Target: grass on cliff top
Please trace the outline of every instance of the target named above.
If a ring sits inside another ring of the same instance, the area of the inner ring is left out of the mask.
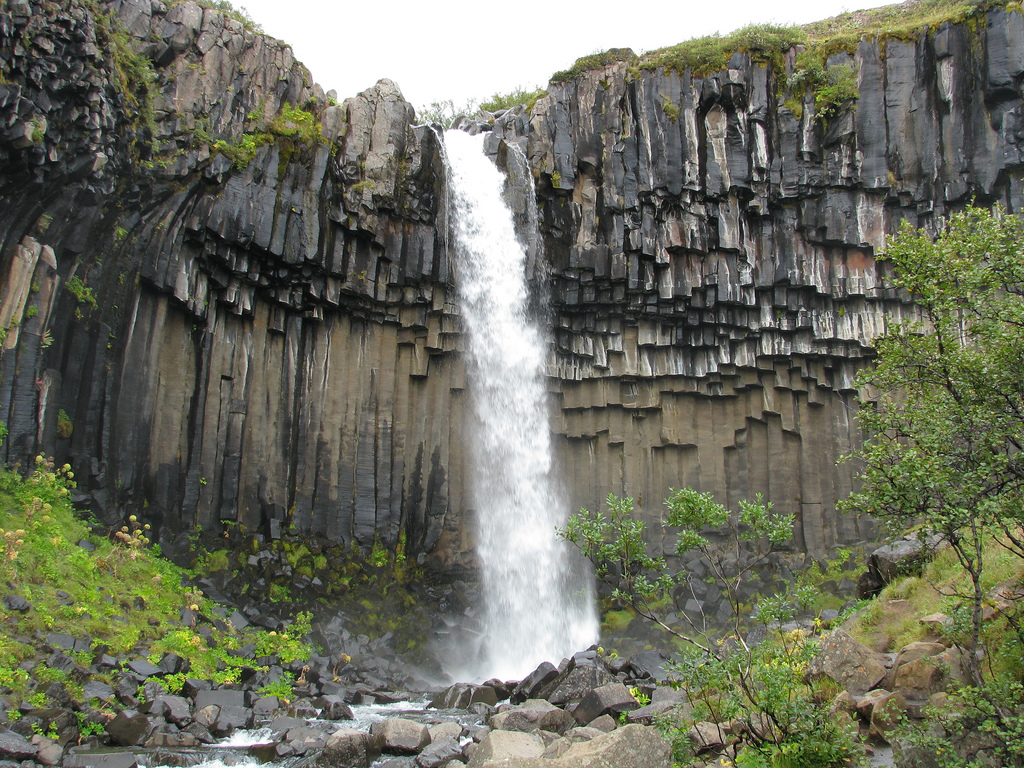
[[[713,35],[696,38],[636,56],[630,49],[614,49],[578,59],[570,69],[555,73],[550,80],[555,83],[570,81],[587,71],[603,68],[616,61],[627,61],[638,70],[666,69],[681,72],[689,70],[698,77],[726,68],[732,55],[737,52],[749,53],[756,61],[773,63],[780,72],[783,57],[793,46],[801,44],[826,56],[843,51],[853,54],[860,39],[914,39],[922,28],[936,29],[944,21],[961,22],[996,6],[1019,7],[1019,3],[1005,0],[909,0],[903,3],[868,10],[849,12],[824,20],[801,26],[781,26],[769,24],[749,25],[724,36]]]
[[[213,629],[211,644],[192,627],[182,626],[179,611],[188,606],[202,617],[215,618],[216,607],[198,591],[185,586],[189,573],[164,558],[147,542],[145,526],[132,519],[110,538],[93,534],[75,512],[69,500],[73,479],[69,467],[56,468],[41,457],[33,474],[26,479],[9,469],[0,469],[0,593],[22,597],[33,606],[24,614],[0,604],[0,684],[24,696],[38,683],[51,681],[58,670],[47,670],[43,663],[36,667],[34,680],[18,666],[19,662],[46,656],[41,647],[48,631],[109,645],[111,655],[145,656],[156,664],[164,652],[173,652],[192,661],[191,677],[236,682],[242,666],[254,664],[228,653],[250,643],[257,645],[257,656],[277,654],[284,663],[310,655],[311,649],[300,639],[308,629],[308,616],[302,616],[289,633],[278,633],[252,628],[237,632],[226,622]],[[84,667],[93,663],[89,653],[70,654]],[[169,681],[169,687],[179,687],[185,676]],[[74,691],[73,681],[62,679]]]

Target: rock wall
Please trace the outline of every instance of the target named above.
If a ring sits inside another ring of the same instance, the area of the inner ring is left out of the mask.
[[[26,465],[39,450],[74,464],[81,499],[109,522],[135,512],[153,523],[165,542],[185,528],[239,523],[273,536],[285,528],[361,545],[404,546],[440,569],[472,567],[472,508],[465,493],[464,382],[456,277],[449,260],[442,149],[433,129],[413,126],[413,110],[390,81],[335,105],[283,44],[246,29],[238,19],[191,3],[4,0],[0,8],[0,268],[0,325],[7,330],[0,359],[0,417],[10,430],[2,458]],[[868,522],[838,517],[833,504],[850,490],[852,467],[833,462],[857,442],[855,375],[886,322],[914,312],[886,283],[874,256],[901,221],[933,227],[945,212],[975,199],[1022,208],[1024,28],[1021,13],[995,9],[973,22],[923,32],[917,41],[862,42],[856,53],[861,98],[824,125],[807,95],[799,119],[777,92],[777,73],[737,53],[726,70],[701,78],[665,71],[632,73],[621,63],[554,87],[527,115],[521,108],[496,118],[488,147],[501,160],[509,142],[523,147],[535,176],[545,257],[533,264],[536,291],[551,298],[553,423],[571,503],[597,507],[608,492],[632,494],[653,522],[669,486],[693,485],[733,503],[758,491],[800,520],[800,546],[814,553],[871,535]],[[320,134],[303,132],[303,115],[316,116]],[[138,74],[139,55],[153,68],[155,83]]]
[[[914,308],[888,286],[875,257],[902,222],[934,229],[945,213],[973,201],[1022,209],[1024,15],[996,8],[968,23],[923,30],[916,41],[861,41],[854,56],[837,54],[828,65],[855,65],[860,98],[830,121],[817,118],[813,94],[787,93],[773,69],[737,52],[726,69],[699,79],[688,73],[632,71],[622,62],[556,86],[528,114],[508,114],[496,120],[493,133],[522,146],[539,178],[542,220],[551,272],[554,349],[551,372],[567,479],[577,501],[594,509],[608,492],[632,494],[655,523],[668,488],[692,485],[732,505],[759,492],[798,521],[797,543],[814,554],[870,535],[870,522],[836,515],[835,503],[851,491],[852,466],[835,462],[857,444],[855,375],[887,322],[914,316]],[[785,58],[791,75],[797,51]]]

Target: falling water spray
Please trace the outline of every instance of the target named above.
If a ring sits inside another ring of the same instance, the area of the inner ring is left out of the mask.
[[[485,614],[484,646],[478,669],[462,670],[468,677],[519,679],[543,661],[557,661],[597,640],[598,631],[590,579],[556,534],[556,527],[565,524],[568,506],[559,491],[554,474],[547,393],[543,375],[546,341],[537,323],[528,315],[529,291],[526,279],[526,248],[517,239],[512,215],[502,195],[504,177],[482,151],[482,138],[451,130],[444,135],[449,166],[456,266],[462,316],[467,336],[467,382],[475,419],[470,456],[470,485],[476,517]]]

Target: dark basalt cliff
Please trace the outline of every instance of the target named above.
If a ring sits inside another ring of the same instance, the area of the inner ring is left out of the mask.
[[[149,0],[37,2],[5,0],[0,8],[0,326],[7,329],[0,365],[0,417],[10,430],[2,458],[27,463],[40,451],[73,463],[83,499],[105,520],[137,512],[157,526],[164,541],[185,528],[235,521],[271,533],[284,526],[337,541],[395,546],[404,531],[407,550],[444,569],[472,565],[473,517],[466,491],[468,425],[456,270],[449,261],[442,147],[430,127],[413,127],[413,110],[389,81],[334,106],[285,47],[215,10]],[[738,53],[727,68],[702,78],[666,71],[631,73],[623,62],[555,86],[527,115],[521,108],[496,118],[487,147],[501,159],[509,142],[522,146],[536,178],[544,257],[532,265],[534,283],[550,299],[552,424],[572,504],[598,506],[608,492],[629,493],[655,521],[669,486],[693,485],[731,503],[759,492],[799,520],[799,545],[814,553],[870,535],[868,522],[836,515],[835,502],[850,490],[853,468],[834,462],[857,442],[855,377],[885,323],[914,311],[891,287],[873,258],[902,220],[924,227],[973,200],[1020,210],[1024,201],[1024,15],[996,8],[970,22],[923,31],[915,41],[863,41],[855,54],[860,98],[826,123],[816,118],[811,94],[798,117],[777,92],[779,73]],[[307,113],[319,117],[319,137],[302,126]],[[148,88],[140,53],[157,74]]]

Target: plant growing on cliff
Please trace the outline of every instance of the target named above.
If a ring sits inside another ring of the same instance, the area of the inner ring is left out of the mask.
[[[78,303],[87,305],[94,310],[97,306],[97,301],[91,287],[86,286],[84,282],[79,276],[75,275],[70,278],[64,286],[75,298]]]
[[[479,105],[479,109],[489,112],[494,112],[514,107],[520,104],[526,106],[527,113],[539,99],[547,95],[547,91],[541,88],[530,90],[519,87],[506,94],[494,93],[489,100]]]
[[[815,119],[821,122],[826,122],[836,116],[843,106],[859,98],[859,91],[857,83],[857,66],[852,62],[826,67],[824,51],[812,48],[797,54],[795,70],[789,80],[789,85],[794,95],[809,91],[814,93]]]

